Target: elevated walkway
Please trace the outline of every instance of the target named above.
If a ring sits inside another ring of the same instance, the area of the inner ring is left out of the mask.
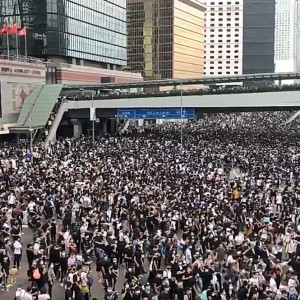
[[[16,126],[10,128],[12,132],[21,132],[28,131],[30,128],[35,129],[43,128],[46,124],[57,100],[61,92],[63,85],[43,85],[43,86],[36,88],[29,96],[24,103]]]
[[[181,102],[181,96],[156,97],[134,98],[112,99],[104,99],[98,100],[94,99],[93,104],[91,100],[84,100],[68,101],[68,109],[84,109],[93,107],[100,109],[115,108],[113,109],[124,108],[159,108],[182,107],[189,108],[198,108],[202,110],[202,112],[208,112],[212,110],[220,112],[224,109],[229,109],[242,111],[246,111],[250,110],[255,111],[261,111],[262,109],[279,110],[300,110],[300,91],[295,91],[268,92],[258,93],[250,93],[207,95],[184,95]]]
[[[92,108],[103,109],[136,108],[160,108],[181,107],[181,103],[184,108],[194,108],[202,113],[211,111],[220,112],[227,110],[236,111],[250,111],[273,110],[300,110],[300,91],[288,91],[286,92],[271,92],[257,93],[208,95],[196,96],[183,96],[182,102],[179,96],[161,97],[129,98],[117,99],[105,99],[90,101],[92,100],[67,100],[63,102],[58,111],[53,122],[46,140],[45,146],[48,146],[50,142],[54,141],[56,137],[56,131],[65,112],[69,110],[79,110]],[[125,125],[129,126],[129,121]]]

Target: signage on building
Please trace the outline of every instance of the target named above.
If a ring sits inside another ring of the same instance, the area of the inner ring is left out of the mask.
[[[41,70],[31,69],[16,67],[2,67],[1,66],[0,73],[11,74],[27,74],[36,75],[40,75],[44,76],[44,72]]]

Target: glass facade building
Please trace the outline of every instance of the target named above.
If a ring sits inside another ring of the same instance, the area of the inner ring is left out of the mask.
[[[92,61],[102,64],[106,64],[118,66],[125,66],[127,63],[127,48],[126,7],[126,0],[15,0],[2,0],[0,3],[0,13],[2,17],[1,22],[17,20],[19,24],[26,25],[28,29],[27,43],[28,45],[28,55],[39,57],[54,57],[58,56],[71,58],[70,63],[74,63],[74,59]]]
[[[203,76],[204,64],[204,13],[205,9],[202,1],[196,0],[128,0],[127,5],[128,46],[128,66],[134,71],[141,72],[146,80],[165,78],[186,78],[199,77]]]
[[[264,73],[273,73],[275,69],[275,60],[274,62],[275,51],[274,47],[275,41],[275,0],[244,0],[243,17],[243,74]]]

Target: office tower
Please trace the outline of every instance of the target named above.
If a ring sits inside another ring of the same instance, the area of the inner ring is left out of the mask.
[[[100,67],[108,69],[118,70],[123,66],[127,65],[127,53],[126,0],[102,1],[104,0],[80,0],[74,1],[62,0],[58,1],[14,0],[2,0],[0,3],[0,13],[2,18],[2,22],[17,20],[19,25],[26,25],[28,29],[27,41],[28,49],[28,55],[36,57],[46,58],[56,61],[81,65]],[[20,43],[20,52],[24,54],[24,43]],[[5,48],[5,41],[2,41],[2,49]],[[10,43],[14,43],[13,38]]]
[[[295,56],[296,45],[295,41],[296,35],[296,28],[295,24],[296,18],[296,0],[276,0],[275,17],[275,72],[293,72],[295,68]]]
[[[275,0],[245,0],[243,7],[243,74],[264,73],[273,73],[275,69],[274,54],[275,26]]]
[[[203,3],[198,0],[128,0],[127,7],[128,49],[128,66],[133,71],[138,71],[143,73],[145,79],[176,78],[185,78],[200,77],[203,75],[204,41],[204,13],[205,9]]]
[[[295,12],[295,52],[295,69],[293,69],[297,72],[300,72],[300,0],[296,0],[296,2],[295,7],[296,5]]]
[[[237,75],[242,74],[243,32],[243,0],[206,0],[206,13],[205,22],[206,26],[205,31],[205,75],[210,76],[232,75],[237,74]]]

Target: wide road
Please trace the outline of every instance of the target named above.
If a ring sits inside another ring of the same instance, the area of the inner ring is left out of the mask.
[[[28,279],[26,273],[28,269],[28,265],[26,257],[26,253],[22,258],[22,262],[21,264],[22,270],[20,270],[16,277],[16,284],[12,287],[10,292],[4,292],[0,290],[0,300],[14,300],[16,290],[18,285],[21,284],[26,291],[27,286],[31,286],[31,282]],[[92,265],[93,272],[93,276],[94,282],[92,288],[92,298],[96,298],[96,299],[100,300],[104,299],[104,292],[103,285],[98,282],[97,275],[95,271],[95,264]],[[60,282],[55,282],[53,287],[53,291],[52,300],[65,300],[64,293],[64,288],[60,284]],[[30,229],[24,227],[24,235],[22,235],[22,243],[24,247],[25,252],[26,245],[32,242],[32,234]],[[120,294],[123,287],[124,279],[124,270],[120,268],[120,275],[117,284],[117,290]]]

